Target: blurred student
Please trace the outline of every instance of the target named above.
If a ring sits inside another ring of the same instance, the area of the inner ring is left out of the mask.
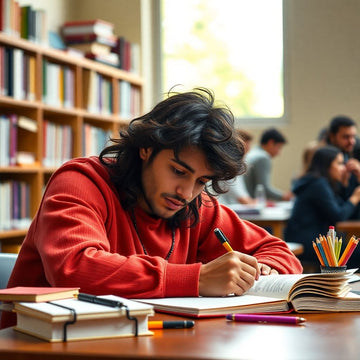
[[[231,180],[224,182],[223,183],[224,188],[227,189],[227,193],[221,194],[218,198],[219,202],[225,205],[238,204],[256,204],[256,199],[252,198],[247,190],[246,186],[244,182],[244,176],[240,175]],[[253,135],[246,131],[241,129],[237,129],[237,133],[239,137],[243,140],[245,154],[249,151],[253,139]]]
[[[342,221],[350,218],[354,212],[360,200],[360,186],[356,187],[350,197],[346,201],[340,196],[341,184],[342,179],[346,170],[343,154],[339,148],[332,146],[325,146],[316,150],[314,154],[309,168],[305,175],[294,182],[293,191],[296,197],[290,218],[284,233],[285,241],[302,243],[304,246],[304,253],[299,257],[305,266],[308,263],[318,263],[315,252],[312,246],[312,241],[321,234],[326,235],[330,225],[335,225],[337,221]]]
[[[285,192],[271,185],[272,158],[273,158],[280,154],[283,147],[287,142],[284,136],[276,128],[271,128],[264,131],[260,139],[260,144],[250,150],[246,157],[247,171],[244,176],[246,187],[251,197],[255,199],[255,189],[258,184],[263,184],[267,199],[278,201],[283,200],[290,200],[294,195],[290,192]]]
[[[328,129],[327,127],[323,127],[319,132],[317,137],[316,139],[309,142],[304,149],[302,155],[302,171],[300,176],[304,175],[308,170],[309,166],[310,166],[313,155],[317,149],[327,144]]]
[[[343,154],[346,167],[346,171],[342,182],[343,186],[343,196],[346,200],[351,195],[355,187],[360,184],[360,161],[352,156],[355,148],[357,136],[357,126],[353,119],[346,116],[336,116],[331,120],[328,131],[328,136],[327,140],[329,145],[335,146],[341,150]]]

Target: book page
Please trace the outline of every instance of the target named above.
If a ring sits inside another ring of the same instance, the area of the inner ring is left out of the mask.
[[[299,280],[307,276],[306,274],[293,274],[291,275],[272,275],[260,276],[259,280],[254,283],[253,287],[248,290],[245,294],[261,296],[279,298],[288,300],[288,295],[294,284]]]
[[[302,292],[306,293],[309,289],[328,289],[328,295],[332,292],[340,294],[346,287],[347,280],[357,269],[352,269],[342,273],[324,273],[302,274],[285,274],[260,276],[259,280],[254,283],[253,287],[246,292],[246,294],[256,295],[269,297],[273,297],[290,300],[290,296],[293,290],[298,289],[297,293]]]
[[[350,291],[347,295],[341,298],[337,298],[324,296],[322,297],[317,295],[313,296],[310,295],[305,297],[301,297],[295,298],[292,302],[295,311],[300,312],[307,312],[312,311],[316,312],[323,311],[327,312],[332,311],[337,311],[356,312],[360,311],[360,295],[359,295]]]

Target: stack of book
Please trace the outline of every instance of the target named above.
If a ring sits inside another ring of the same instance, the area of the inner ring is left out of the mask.
[[[11,307],[4,307],[4,310],[13,310],[17,315],[17,323],[15,330],[52,342],[70,341],[74,340],[108,338],[150,335],[154,334],[148,328],[148,317],[154,315],[153,306],[110,295],[100,297],[87,294],[79,293],[79,288],[26,287],[17,287],[0,290],[0,301],[14,302]]]
[[[117,44],[117,37],[113,34],[114,24],[100,19],[94,19],[96,20],[72,21],[66,22],[62,27],[62,34],[64,41],[68,47],[82,52],[87,58],[110,65],[117,67],[121,66],[118,54],[111,52],[112,48]]]

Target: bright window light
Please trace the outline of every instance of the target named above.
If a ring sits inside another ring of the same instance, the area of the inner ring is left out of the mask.
[[[225,102],[231,109],[237,118],[280,118],[284,116],[283,55],[283,31],[282,0],[161,0],[162,88],[164,93],[176,85],[181,85],[181,89],[190,90],[196,87],[207,87],[214,91],[217,99]]]

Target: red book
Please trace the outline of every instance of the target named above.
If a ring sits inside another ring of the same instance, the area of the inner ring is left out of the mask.
[[[42,302],[70,298],[76,297],[79,292],[79,288],[59,287],[23,287],[19,286],[19,287],[8,288],[0,290],[0,301],[19,301]]]
[[[100,24],[107,27],[112,28],[114,28],[114,24],[107,21],[105,21],[101,19],[93,19],[89,20],[82,20],[72,21],[68,21],[63,24],[63,27],[71,27],[88,26],[92,26],[96,24]]]
[[[94,34],[75,34],[73,35],[64,35],[63,37],[64,41],[67,45],[78,44],[86,43],[90,43],[94,42],[113,47],[115,46],[117,41],[117,37],[114,35],[108,35],[106,36]]]
[[[106,36],[110,36],[113,35],[114,24],[101,20],[96,20],[76,21],[70,22],[66,22],[62,27],[62,33],[64,36],[71,35],[76,35],[83,34],[81,35],[90,34],[94,34]]]

